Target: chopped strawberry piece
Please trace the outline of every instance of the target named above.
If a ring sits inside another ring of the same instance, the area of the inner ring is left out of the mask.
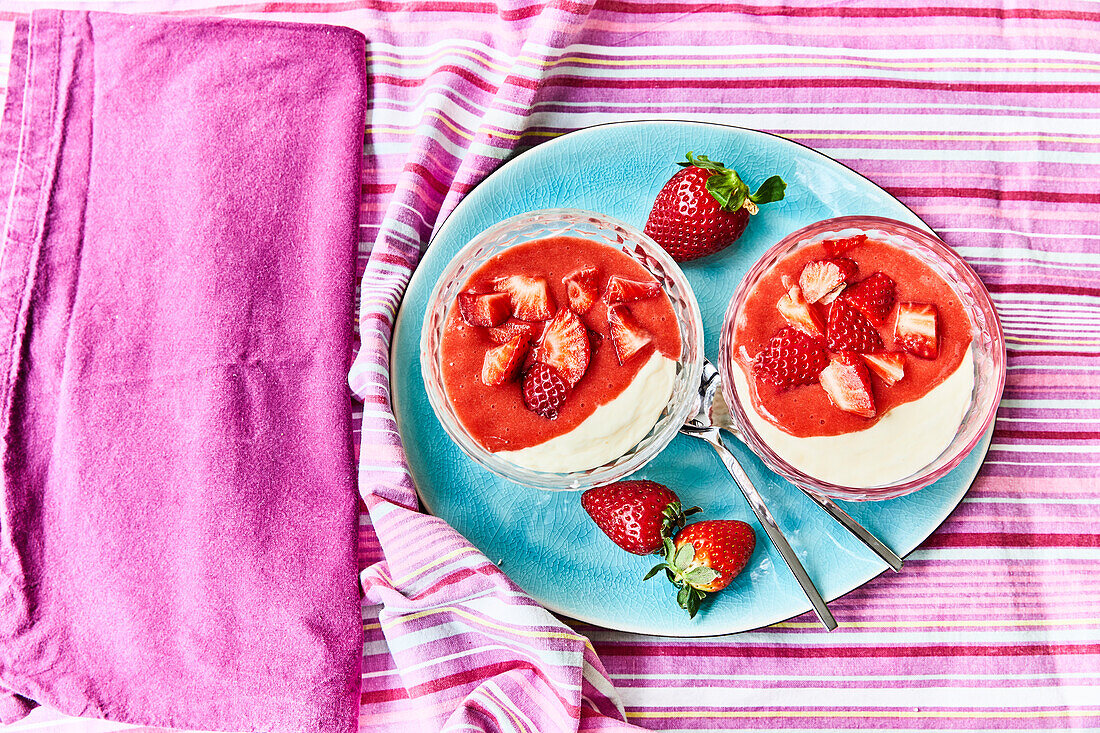
[[[902,353],[898,352],[881,352],[861,355],[864,361],[871,370],[882,379],[887,386],[891,386],[904,377],[906,356]]]
[[[921,358],[935,359],[938,353],[938,338],[937,327],[938,309],[933,305],[920,303],[902,302],[899,307],[895,323],[894,340],[896,345]]]
[[[515,378],[528,351],[530,342],[527,336],[521,335],[506,343],[488,350],[485,355],[481,377],[482,382],[487,386],[497,386]]]
[[[832,357],[828,365],[820,372],[819,381],[833,405],[844,411],[869,418],[875,416],[876,410],[871,389],[870,378],[867,368],[857,355],[849,353],[842,353]]]
[[[662,291],[659,283],[655,281],[637,281],[615,276],[610,276],[605,292],[605,301],[611,305],[619,303],[642,300],[657,296]]]
[[[538,338],[544,327],[544,323],[533,323],[512,319],[500,325],[488,329],[488,335],[491,341],[496,344],[504,344],[519,336],[525,336],[532,341]]]
[[[844,253],[867,240],[867,235],[862,234],[850,237],[828,240],[824,240],[820,243],[825,247],[827,253],[832,257],[836,257]]]
[[[876,272],[859,282],[847,288],[844,292],[844,299],[862,313],[873,324],[877,326],[884,325],[888,316],[894,305],[895,299],[895,282],[886,275],[880,272]]]
[[[522,393],[525,406],[532,411],[548,419],[556,419],[561,407],[569,396],[569,386],[559,373],[551,366],[541,363],[536,363],[526,374],[523,382]]]
[[[549,319],[554,315],[549,287],[545,278],[522,275],[514,275],[496,279],[493,284],[496,291],[507,293],[511,298],[512,314],[517,319],[529,321],[543,321]]]
[[[587,332],[590,345],[590,358],[594,359],[604,338],[602,334],[588,327]]]
[[[816,309],[809,305],[803,296],[800,287],[796,284],[791,284],[787,293],[777,302],[777,308],[787,322],[812,337],[819,339],[824,339],[825,324]]]
[[[571,386],[579,381],[587,369],[590,359],[590,347],[587,329],[577,314],[567,308],[562,308],[548,324],[536,349],[535,360],[554,367]]]
[[[469,324],[475,326],[490,327],[497,326],[507,320],[511,314],[510,299],[508,295],[501,293],[482,294],[470,293],[460,293],[457,298],[460,315]]]
[[[778,331],[755,358],[753,364],[753,372],[758,379],[774,386],[782,391],[801,385],[810,384],[817,380],[818,375],[828,362],[828,356],[821,340],[812,337],[793,327],[784,327]]]
[[[803,269],[799,278],[799,282],[803,295],[808,303],[815,303],[831,295],[835,297],[855,275],[858,269],[856,263],[848,258],[839,257],[834,259],[819,260],[808,263]]]
[[[608,307],[608,319],[610,331],[610,337],[620,365],[623,365],[643,348],[652,341],[652,336],[645,328],[640,325],[627,306],[620,304]]]
[[[860,353],[869,353],[883,350],[884,345],[880,336],[871,323],[844,299],[839,299],[830,306],[826,333],[828,349],[835,352],[848,351]]]
[[[586,313],[597,300],[599,289],[598,281],[599,271],[594,267],[587,267],[576,271],[562,279],[563,284],[567,285],[570,308],[577,313]]]

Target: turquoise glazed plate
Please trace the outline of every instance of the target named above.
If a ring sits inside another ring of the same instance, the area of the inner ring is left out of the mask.
[[[810,605],[711,448],[701,440],[679,435],[658,457],[632,477],[652,479],[674,488],[686,505],[704,507],[702,518],[739,518],[755,526],[758,546],[746,569],[725,591],[710,596],[694,620],[676,605],[672,586],[661,576],[641,582],[656,558],[630,555],[618,549],[596,528],[580,505],[580,493],[544,491],[516,485],[476,465],[447,437],[428,403],[418,359],[420,331],[431,290],[450,259],[480,231],[508,217],[535,209],[569,207],[596,211],[643,227],[655,195],[689,150],[733,166],[753,189],[769,176],[778,173],[788,184],[786,199],[762,208],[737,245],[713,256],[682,266],[700,302],[706,338],[706,356],[716,363],[722,317],[739,279],[763,252],[790,232],[825,218],[859,214],[885,216],[925,227],[916,215],[876,185],[828,157],[777,136],[739,128],[701,123],[652,121],[611,124],[589,128],[553,139],[510,160],[475,188],[440,227],[410,283],[398,316],[391,355],[393,404],[416,486],[426,509],[447,521],[504,570],[525,592],[557,614],[612,629],[665,636],[699,636],[734,633],[773,624],[810,610]],[[887,566],[786,481],[773,474],[739,442],[727,440],[766,499],[781,528],[826,599],[833,600],[879,575]],[[961,501],[981,465],[991,439],[988,433],[978,447],[946,478],[909,496],[887,501],[844,504],[851,514],[903,556],[923,542]]]

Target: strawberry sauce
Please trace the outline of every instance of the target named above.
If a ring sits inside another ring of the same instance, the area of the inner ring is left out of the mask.
[[[643,266],[615,248],[579,238],[563,236],[542,239],[512,247],[495,256],[470,276],[462,291],[492,292],[494,279],[519,274],[547,278],[555,308],[568,306],[568,289],[561,279],[584,267],[598,267],[601,299],[579,318],[590,328],[604,337],[582,378],[577,382],[554,421],[528,410],[523,401],[519,380],[493,387],[486,386],[480,379],[485,352],[496,345],[489,339],[486,329],[467,324],[453,305],[440,343],[445,391],[465,429],[475,441],[491,452],[518,450],[536,445],[573,430],[600,406],[616,398],[631,382],[656,349],[669,358],[678,360],[681,352],[680,330],[671,304],[666,294],[626,304],[639,323],[653,335],[653,341],[620,366],[608,333],[607,306],[601,298],[609,276],[615,275],[632,280],[652,282],[656,280]]]
[[[781,391],[754,376],[751,362],[777,331],[788,325],[775,306],[786,291],[781,280],[783,274],[797,281],[805,265],[831,256],[820,243],[797,249],[779,262],[761,278],[746,300],[735,325],[733,351],[752,387],[752,402],[760,415],[784,431],[797,437],[837,435],[867,429],[895,407],[921,398],[941,383],[957,369],[971,342],[971,326],[964,307],[950,285],[919,259],[901,249],[880,240],[869,239],[842,254],[858,264],[857,282],[876,272],[883,272],[896,283],[897,303],[908,301],[932,304],[938,308],[939,354],[934,360],[906,354],[904,378],[888,388],[874,373],[870,375],[877,415],[870,418],[843,411],[833,405],[822,387],[816,383]],[[898,307],[896,302],[883,327],[876,328],[887,350],[902,350],[894,343],[893,328]],[[743,361],[746,352],[750,363]]]

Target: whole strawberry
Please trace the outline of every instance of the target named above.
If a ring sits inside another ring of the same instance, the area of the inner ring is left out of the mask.
[[[619,482],[585,491],[581,498],[581,504],[600,529],[619,547],[633,554],[644,555],[659,551],[674,529],[683,526],[685,516],[698,512],[698,506],[682,511],[680,499],[672,490],[661,484],[646,479]]]
[[[778,176],[769,177],[753,194],[735,171],[702,155],[697,157],[688,151],[686,163],[680,163],[684,168],[673,176],[658,193],[644,230],[677,261],[687,261],[715,253],[727,247],[739,238],[747,226],[750,214],[756,213],[759,205],[781,200],[787,184]]]
[[[678,605],[694,617],[707,593],[722,590],[742,571],[754,551],[756,540],[754,531],[747,523],[737,520],[707,520],[689,525],[674,538],[664,541],[664,561],[656,566],[645,576],[646,581],[663,569],[671,582],[679,588],[677,599]]]

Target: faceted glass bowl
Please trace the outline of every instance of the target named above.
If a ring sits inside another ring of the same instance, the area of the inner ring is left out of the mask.
[[[641,468],[667,446],[692,411],[702,369],[703,333],[700,309],[686,277],[673,259],[652,239],[633,226],[603,215],[576,209],[548,209],[521,214],[494,225],[476,237],[451,259],[432,292],[421,333],[420,363],[429,402],[448,436],[473,460],[493,472],[516,483],[549,490],[580,490],[618,481]],[[457,296],[471,275],[493,256],[511,247],[535,240],[558,236],[579,237],[618,249],[642,265],[655,277],[670,300],[679,325],[682,345],[671,397],[651,430],[627,452],[600,466],[582,471],[557,473],[532,470],[515,464],[483,448],[471,438],[454,411],[443,384],[440,345],[446,323]]]
[[[769,468],[792,482],[832,498],[857,501],[889,499],[909,494],[933,483],[956,467],[975,446],[993,423],[1004,386],[1006,374],[1006,355],[1003,331],[987,290],[967,263],[933,234],[896,220],[866,216],[845,216],[817,222],[792,233],[768,250],[746,274],[736,290],[726,312],[720,338],[719,369],[729,394],[727,401],[731,415],[745,442]],[[795,468],[773,451],[752,426],[738,397],[732,369],[741,369],[735,362],[732,344],[736,320],[749,294],[763,275],[778,262],[797,249],[827,239],[849,237],[857,234],[884,240],[912,254],[930,267],[950,285],[959,297],[970,320],[975,368],[975,382],[970,405],[953,440],[941,454],[918,472],[893,483],[867,488],[853,488],[822,481]]]

